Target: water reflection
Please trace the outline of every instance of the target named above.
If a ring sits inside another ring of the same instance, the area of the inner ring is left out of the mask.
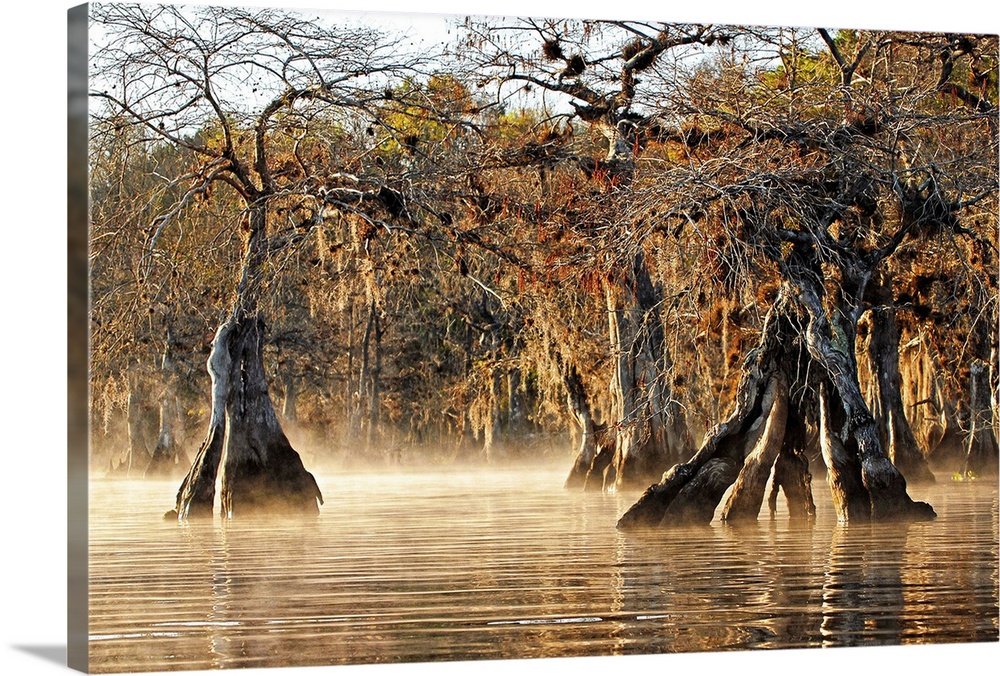
[[[403,476],[359,473],[326,479],[327,507],[315,522],[247,521],[197,523],[182,527],[157,520],[176,487],[169,484],[109,482],[94,486],[91,519],[91,659],[95,671],[388,662],[468,658],[506,658],[923,642],[997,640],[997,490],[993,486],[943,485],[930,498],[941,516],[934,522],[907,527],[838,527],[829,506],[821,502],[815,523],[792,525],[785,517],[737,528],[723,525],[639,536],[617,534],[613,525],[634,495],[577,494],[561,490],[563,467],[536,474],[523,470],[426,471]]]
[[[899,643],[903,628],[901,617],[905,610],[901,569],[906,552],[910,526],[902,524],[888,528],[869,525],[838,525],[834,529],[830,549],[829,561],[823,585],[822,604],[823,612],[821,628],[824,646],[848,646],[870,644]]]

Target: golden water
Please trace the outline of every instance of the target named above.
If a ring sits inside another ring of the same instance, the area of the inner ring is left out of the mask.
[[[317,477],[327,501],[317,519],[306,521],[215,521],[182,526],[160,520],[176,492],[177,482],[96,481],[90,489],[90,665],[95,672],[555,656],[900,643],[994,641],[998,639],[998,493],[994,483],[946,483],[910,493],[932,502],[940,517],[935,522],[901,526],[837,527],[822,481],[816,482],[819,516],[812,528],[792,527],[784,517],[737,530],[723,525],[641,536],[616,533],[613,523],[637,496],[587,494],[562,490],[566,469],[430,470],[401,473],[353,472]]]

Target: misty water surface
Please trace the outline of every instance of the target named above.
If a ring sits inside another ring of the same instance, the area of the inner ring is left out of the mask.
[[[91,486],[90,571],[91,669],[109,671],[533,657],[740,649],[998,640],[997,487],[991,482],[951,483],[910,490],[913,498],[930,500],[939,514],[937,521],[906,526],[837,526],[823,481],[815,481],[818,519],[812,528],[792,527],[784,517],[737,529],[722,525],[642,536],[619,534],[613,525],[637,494],[585,494],[561,489],[568,465],[549,469],[430,469],[403,473],[362,471],[317,476],[327,502],[318,518],[305,521],[219,520],[180,526],[160,519],[173,502],[178,482],[96,481]]]

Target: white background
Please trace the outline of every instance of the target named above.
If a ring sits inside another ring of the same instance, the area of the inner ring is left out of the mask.
[[[66,10],[71,4],[46,0],[20,0],[7,7],[1,43],[3,78],[0,82],[0,190],[7,209],[0,213],[0,452],[6,471],[0,472],[2,591],[0,596],[3,630],[0,646],[0,673],[8,675],[61,673],[66,639],[66,597],[65,248]],[[424,0],[418,4],[396,0],[303,0],[268,3],[273,5],[375,10],[650,19],[793,25],[999,32],[995,2],[903,0],[894,14],[876,8],[877,0],[841,0],[835,3],[717,0],[694,3],[624,3],[558,0]],[[991,644],[627,657],[389,666],[290,668],[280,674],[464,674],[542,673],[655,670],[672,673],[782,673],[796,668],[812,675],[883,671],[908,675],[962,673],[1000,663],[1000,644]],[[254,670],[244,674],[277,674],[275,670]]]

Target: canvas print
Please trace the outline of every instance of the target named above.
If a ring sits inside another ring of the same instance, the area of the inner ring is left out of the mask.
[[[70,422],[89,447],[70,450],[83,478],[72,486],[70,660],[73,667],[101,673],[998,641],[998,46],[997,35],[806,27],[527,17],[455,16],[102,2],[71,10],[71,206],[80,223],[71,307],[90,341],[75,353],[77,392],[89,405]]]

